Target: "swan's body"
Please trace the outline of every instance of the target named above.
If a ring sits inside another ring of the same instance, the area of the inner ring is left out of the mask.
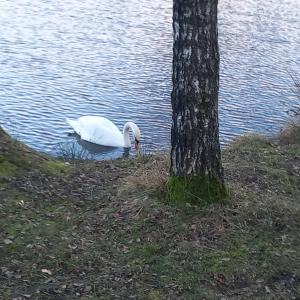
[[[67,119],[67,121],[74,130],[83,140],[100,145],[116,147],[121,147],[130,148],[131,144],[129,134],[129,129],[131,129],[135,138],[136,146],[138,145],[140,138],[140,131],[137,125],[132,122],[127,122],[124,126],[123,133],[118,129],[116,125],[109,120],[103,117],[93,116],[84,116],[74,120]]]

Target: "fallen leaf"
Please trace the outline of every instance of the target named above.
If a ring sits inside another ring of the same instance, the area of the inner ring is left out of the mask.
[[[52,275],[52,272],[50,270],[46,269],[42,269],[41,272],[44,273],[49,274],[47,275]]]
[[[230,258],[226,257],[224,258],[222,258],[221,261],[230,261]]]
[[[267,293],[271,293],[271,291],[269,287],[267,286],[265,286],[265,289]]]
[[[4,244],[8,245],[13,243],[13,241],[9,239],[5,239],[3,240]]]
[[[90,292],[92,290],[92,286],[86,286],[84,290],[86,291],[84,292]]]
[[[77,245],[71,246],[73,245],[68,245],[69,248],[73,250],[77,248]]]

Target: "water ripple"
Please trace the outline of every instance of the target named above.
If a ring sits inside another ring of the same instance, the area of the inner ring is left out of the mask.
[[[65,121],[65,117],[74,118],[84,115],[96,114],[108,117],[121,128],[126,120],[133,120],[139,124],[143,133],[144,149],[160,150],[169,148],[171,117],[170,95],[171,89],[172,51],[172,0],[148,0],[108,1],[98,0],[51,2],[43,0],[1,0],[0,5],[0,62],[2,71],[0,75],[0,97],[1,101],[0,122],[11,134],[38,150],[56,155],[58,144],[78,141],[66,134],[71,131]],[[235,136],[247,131],[255,131],[269,134],[275,132],[287,119],[286,111],[298,101],[292,91],[292,81],[287,72],[299,72],[300,58],[300,2],[296,0],[277,1],[273,0],[224,0],[219,3],[219,21],[221,61],[220,96],[220,126],[222,143],[226,143]],[[98,158],[116,157],[124,154],[121,149],[101,149]]]

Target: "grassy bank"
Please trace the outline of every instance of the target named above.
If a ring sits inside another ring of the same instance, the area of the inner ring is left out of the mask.
[[[180,207],[171,206],[161,200],[159,191],[164,185],[167,175],[167,158],[162,156],[150,156],[110,162],[87,162],[74,166],[61,163],[35,153],[26,147],[12,140],[1,131],[0,136],[0,299],[213,299],[300,299],[300,191],[300,145],[288,138],[271,141],[258,136],[243,137],[231,144],[223,153],[226,178],[230,191],[230,199],[226,205],[213,205],[202,209],[191,206]]]

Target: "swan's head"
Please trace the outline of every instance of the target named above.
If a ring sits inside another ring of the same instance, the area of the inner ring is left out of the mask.
[[[134,136],[135,142],[135,149],[138,150],[139,148],[141,137],[140,129],[139,129],[137,125],[133,123],[132,130]]]
[[[130,128],[132,131],[134,137],[135,143],[135,149],[138,150],[139,148],[141,137],[141,133],[139,128],[135,123],[131,122],[127,122],[124,127],[124,132],[126,132]]]
[[[139,148],[141,137],[140,131],[138,127],[135,128],[137,129],[135,133],[134,131],[135,146],[135,149],[138,150]]]

